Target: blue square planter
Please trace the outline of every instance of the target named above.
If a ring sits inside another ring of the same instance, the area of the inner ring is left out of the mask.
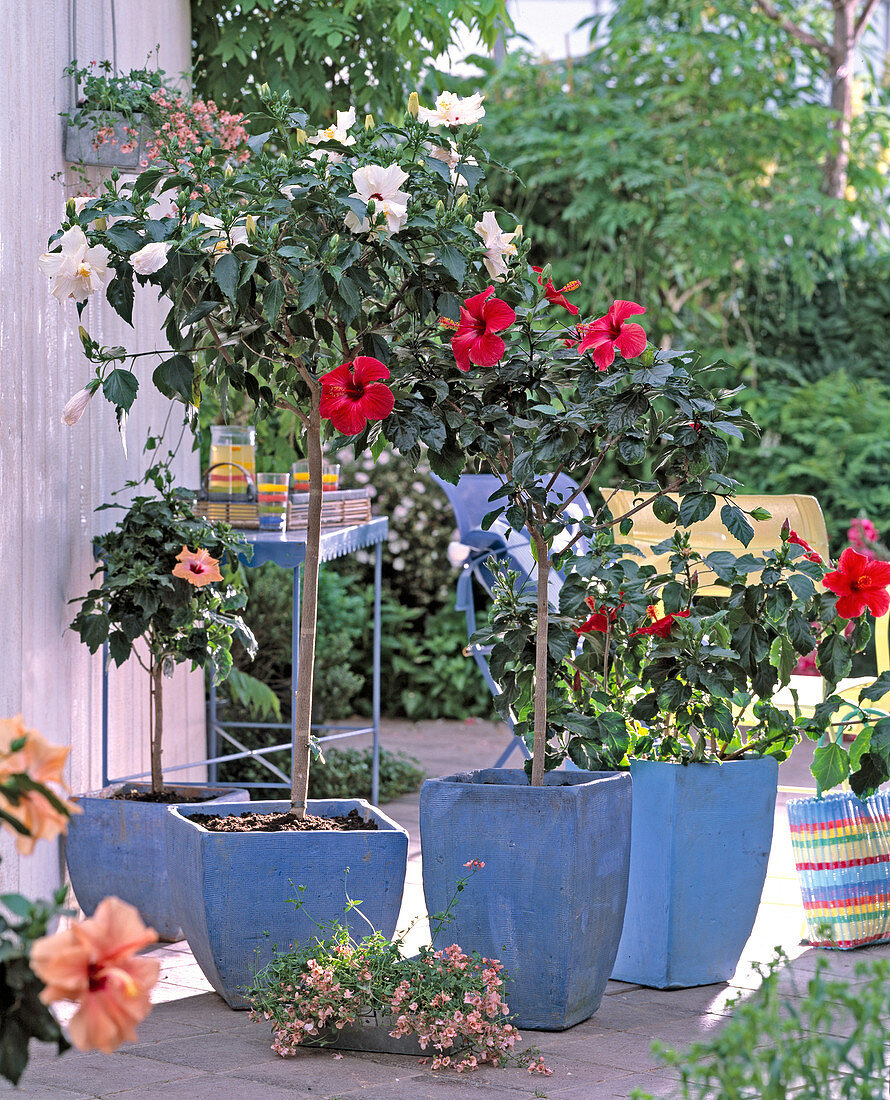
[[[630,762],[633,785],[630,873],[624,928],[612,977],[622,981],[660,988],[682,988],[730,980],[754,925],[765,879],[773,830],[778,771],[776,758],[767,757],[723,763],[681,764],[640,760]]]
[[[167,874],[165,839],[165,825],[169,803],[133,801],[109,798],[110,794],[119,789],[121,785],[81,796],[75,799],[84,813],[70,817],[65,844],[66,861],[73,889],[79,905],[90,917],[105,896],[115,895],[135,906],[146,923],[156,931],[160,939],[172,941],[183,937],[173,904]],[[206,788],[206,801],[190,805],[201,808],[212,802],[238,802],[243,806],[249,799],[248,791],[229,787]],[[180,783],[173,788],[187,798],[204,789]],[[149,790],[147,784],[126,784],[130,790]]]
[[[624,914],[630,849],[631,780],[628,774],[575,771],[548,773],[544,787],[531,787],[523,770],[488,769],[426,781],[421,791],[421,835],[424,891],[428,913],[444,912],[459,879],[468,877],[464,864],[476,858],[486,863],[458,896],[453,921],[441,929],[438,946],[453,943],[504,963],[510,979],[505,995],[518,1027],[560,1031],[588,1018],[598,1009],[615,957]]]
[[[216,991],[234,1008],[250,1007],[242,991],[252,984],[253,974],[271,960],[275,946],[285,950],[293,943],[313,941],[320,933],[317,923],[341,919],[357,939],[369,934],[368,921],[387,938],[394,933],[402,899],[407,862],[408,836],[403,828],[361,799],[308,800],[308,812],[321,816],[347,815],[352,809],[377,822],[377,831],[332,831],[228,833],[211,832],[189,819],[193,807],[171,808],[167,815],[167,865],[176,910],[194,957]],[[291,808],[288,801],[252,801],[249,810],[259,813],[285,812]],[[216,805],[212,812],[231,816],[245,811],[244,805]],[[350,897],[362,900],[361,915],[352,910],[344,916],[347,889]],[[306,904],[299,910],[288,900],[299,897]]]

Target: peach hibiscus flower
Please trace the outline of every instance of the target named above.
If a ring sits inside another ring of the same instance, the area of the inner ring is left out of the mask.
[[[35,730],[25,728],[22,716],[0,719],[0,789],[7,785],[15,787],[14,776],[25,774],[33,782],[43,785],[56,784],[68,791],[68,787],[61,776],[70,747],[51,745]],[[20,822],[28,831],[29,836],[16,832],[18,852],[26,855],[31,853],[38,839],[50,840],[66,831],[70,814],[83,812],[76,804],[58,798],[59,805],[55,805],[39,790],[19,790],[17,804],[5,797],[2,808],[6,814]],[[23,739],[25,744],[13,751],[12,745]]]
[[[159,977],[160,961],[135,956],[137,952],[158,939],[155,930],[146,927],[134,907],[112,895],[100,902],[93,917],[35,942],[31,954],[31,967],[46,987],[40,994],[41,1001],[48,1005],[60,1000],[73,1001],[80,1006],[67,1027],[72,1044],[82,1051],[95,1050],[112,1054],[123,1041],[136,1041],[135,1027],[151,1011],[150,992]]]
[[[172,570],[173,575],[184,579],[196,587],[201,587],[213,582],[222,581],[223,577],[218,568],[219,560],[214,558],[204,549],[199,549],[193,552],[184,545],[181,552],[175,557],[178,563]]]

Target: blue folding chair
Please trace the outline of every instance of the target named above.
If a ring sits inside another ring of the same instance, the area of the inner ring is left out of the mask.
[[[454,513],[460,543],[470,549],[461,569],[456,588],[456,609],[465,612],[468,640],[477,630],[473,582],[477,582],[486,593],[491,594],[495,579],[484,563],[492,556],[504,561],[520,575],[519,583],[534,582],[535,563],[528,531],[514,532],[501,517],[487,531],[480,528],[483,517],[498,505],[489,500],[501,484],[497,476],[484,474],[464,474],[456,486],[432,474],[433,481],[445,492]],[[502,691],[490,673],[487,646],[467,646],[467,652],[474,658],[492,695],[497,696]],[[579,487],[567,474],[559,474],[550,492],[551,499],[566,500]],[[528,759],[530,754],[523,740],[514,735],[494,766],[503,767],[510,756],[517,749]],[[587,498],[582,493],[567,509],[572,519],[593,515]],[[554,571],[551,575],[549,590],[551,604],[557,604],[563,575]],[[586,553],[586,543],[582,537],[576,545],[577,553]],[[515,726],[511,715],[506,719],[512,735]],[[567,537],[576,533],[569,527]]]

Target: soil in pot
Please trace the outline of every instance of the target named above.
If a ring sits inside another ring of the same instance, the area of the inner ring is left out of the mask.
[[[207,793],[203,791],[195,791],[183,792],[182,789],[166,788],[159,792],[153,792],[149,790],[130,790],[122,788],[108,797],[117,800],[166,804],[180,804],[199,803],[207,801]]]
[[[325,817],[309,814],[301,819],[291,812],[256,813],[246,812],[236,815],[189,814],[189,819],[211,832],[273,832],[296,831],[348,831],[377,830],[377,824],[373,819],[364,820],[354,808],[348,814]]]

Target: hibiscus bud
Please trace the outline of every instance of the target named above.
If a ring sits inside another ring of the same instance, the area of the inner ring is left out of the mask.
[[[130,262],[135,272],[140,275],[149,275],[161,269],[166,264],[168,255],[171,245],[166,242],[150,242],[130,255]]]
[[[466,192],[464,192],[457,198],[456,205],[456,209],[463,209],[467,204],[468,200],[468,196]]]
[[[268,83],[265,82],[259,86],[257,90],[259,95],[261,99],[265,99],[269,97],[270,91]]]
[[[513,236],[518,240],[523,237],[523,227],[521,223],[517,225],[514,231]]]
[[[371,114],[367,114],[365,118],[364,125],[366,131],[370,131],[375,128],[375,124],[373,116]]]
[[[298,147],[302,147],[306,145],[308,136],[305,130],[301,128],[298,128],[295,133],[296,143]]]
[[[77,423],[85,411],[95,391],[88,388],[84,388],[73,395],[63,408],[61,416],[61,423],[71,426]]]
[[[257,232],[257,227],[256,222],[252,215],[248,214],[245,219],[245,225],[246,231],[249,237],[255,236]]]
[[[786,518],[783,523],[780,532],[780,536],[784,542],[787,540],[790,533],[790,521]]]
[[[374,199],[369,199],[367,203],[367,215],[369,219],[373,217],[376,211],[376,204]]]
[[[190,223],[190,227],[193,229],[197,229],[201,226],[201,222],[200,215],[196,212],[191,216]]]
[[[469,226],[473,225],[475,221],[475,217],[471,214],[467,214],[463,220],[465,225]]]
[[[408,114],[417,119],[419,112],[419,97],[417,92],[413,91],[408,97],[407,110]]]
[[[230,178],[234,175],[234,171],[233,167],[229,164],[227,164],[224,169],[224,175],[226,179]]]
[[[441,199],[437,201],[435,208],[436,213],[440,216],[445,213],[445,207],[444,203]]]
[[[334,234],[329,243],[329,251],[335,256],[340,242],[340,238],[339,234]]]
[[[641,355],[641,362],[644,367],[650,367],[654,364],[655,358],[655,347],[648,343]]]

